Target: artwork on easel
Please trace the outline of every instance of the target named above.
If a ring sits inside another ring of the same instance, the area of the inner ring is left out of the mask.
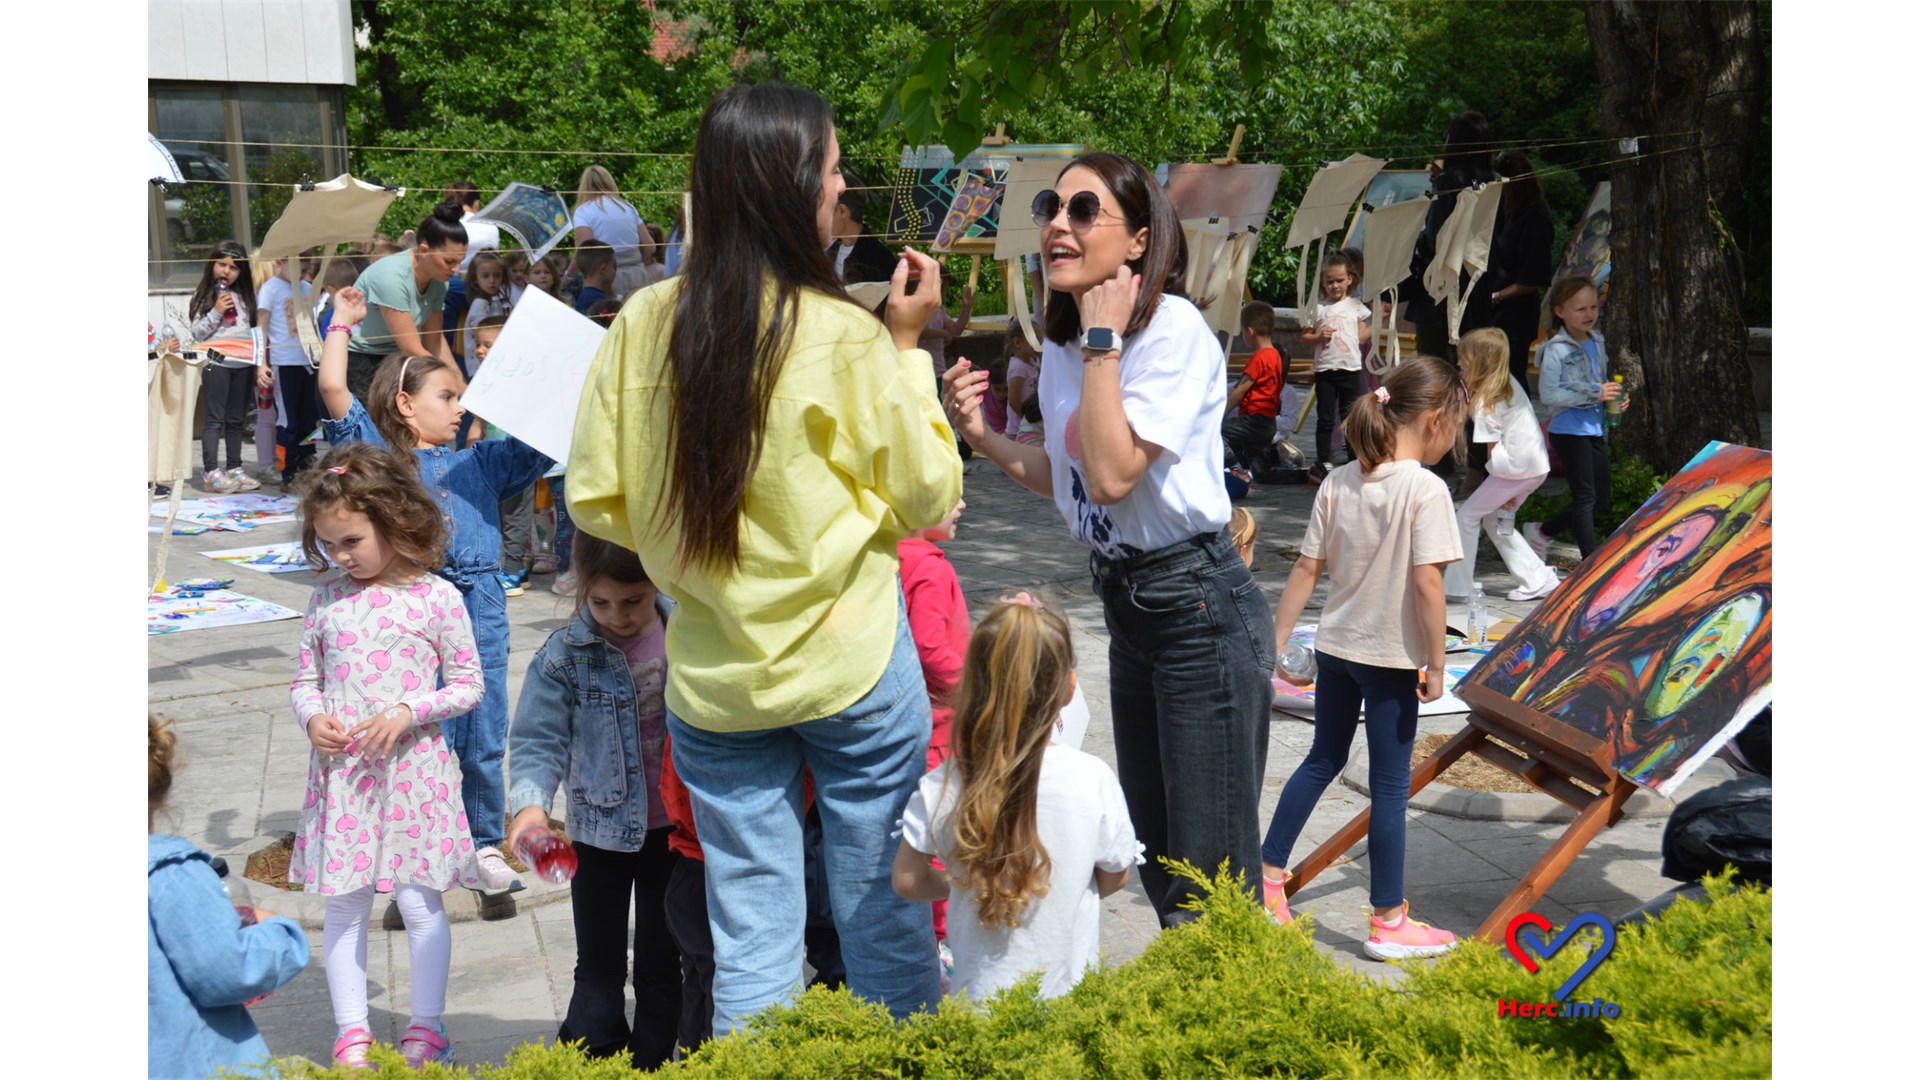
[[[1584,276],[1594,281],[1599,295],[1602,323],[1605,315],[1611,266],[1610,228],[1611,214],[1611,181],[1602,181],[1596,185],[1585,211],[1575,229],[1567,250],[1552,279],[1555,284],[1568,276]]]
[[[1445,673],[1443,694],[1434,701],[1419,704],[1419,715],[1424,716],[1467,712],[1468,706],[1452,694],[1453,689],[1473,668],[1479,657],[1479,653],[1468,651],[1464,637],[1449,628],[1446,647],[1450,657]],[[1296,686],[1275,676],[1272,684],[1275,691],[1272,709],[1309,718],[1313,716],[1316,691],[1316,685]],[[1294,627],[1288,638],[1288,644],[1300,644],[1311,651],[1317,636],[1317,623]]]
[[[1364,248],[1367,214],[1363,207],[1371,207],[1376,210],[1418,199],[1431,190],[1431,178],[1425,170],[1380,170],[1370,180],[1358,206],[1354,208],[1342,246]],[[1367,295],[1375,295],[1370,288]]]
[[[931,245],[953,206],[956,188],[961,185],[963,173],[979,173],[991,184],[1004,184],[1010,167],[1018,160],[1056,160],[1055,172],[1084,148],[1076,144],[1008,144],[980,148],[956,162],[947,146],[904,147],[892,186],[892,200],[886,232],[888,243]],[[1004,199],[986,208],[953,242],[992,239],[997,236]],[[1015,209],[1025,211],[1025,203]]]
[[[262,573],[279,574],[308,571],[312,569],[299,543],[290,541],[280,543],[235,549],[205,551],[200,554],[231,566],[235,566]]]
[[[999,197],[1004,185],[1004,176],[998,181],[987,173],[969,171],[964,173],[962,182],[930,247],[931,252],[944,254],[951,251],[956,241],[967,235],[972,226],[989,212]]]
[[[1615,770],[1634,783],[1668,794],[1771,701],[1771,454],[1717,441],[1708,444],[1482,660],[1466,681],[1606,744]]]
[[[510,234],[529,251],[529,258],[536,261],[544,257],[572,228],[570,212],[565,202],[553,188],[514,182],[475,214],[473,219],[493,223]]]
[[[287,607],[226,589],[200,590],[176,588],[148,597],[147,632],[151,635],[300,618],[301,613]]]

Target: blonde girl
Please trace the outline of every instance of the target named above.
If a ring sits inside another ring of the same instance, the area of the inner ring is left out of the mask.
[[[1023,593],[996,606],[984,617],[969,642],[954,718],[953,756],[921,780],[905,811],[893,872],[895,891],[911,901],[949,900],[948,941],[954,955],[953,990],[982,1000],[1038,968],[1043,998],[1063,995],[1098,963],[1100,899],[1121,889],[1142,855],[1117,777],[1103,760],[1054,742],[1056,719],[1077,687],[1070,628],[1059,614]],[[948,869],[932,867],[936,856]]]
[[[461,321],[464,347],[462,354],[465,358],[468,378],[477,373],[479,362],[476,356],[475,331],[482,320],[494,316],[506,317],[514,306],[509,297],[508,272],[505,260],[495,251],[487,250],[474,253],[466,275],[471,299]]]
[[[1373,911],[1364,952],[1377,959],[1432,955],[1453,947],[1453,934],[1410,919],[1403,892],[1407,795],[1419,703],[1436,700],[1442,691],[1445,653],[1445,610],[1441,566],[1461,559],[1460,541],[1446,484],[1425,468],[1449,454],[1468,411],[1466,388],[1454,367],[1432,357],[1418,357],[1391,370],[1378,390],[1361,396],[1345,421],[1345,435],[1358,460],[1333,470],[1316,494],[1305,538],[1279,604],[1274,629],[1276,642],[1286,641],[1324,572],[1332,579],[1316,637],[1315,728],[1312,749],[1282,791],[1261,850],[1265,902],[1275,921],[1290,922],[1285,886],[1291,850],[1321,794],[1346,763],[1364,700],[1372,802],[1369,849]]]
[[[1489,477],[1473,491],[1456,512],[1464,558],[1448,566],[1443,574],[1449,602],[1466,602],[1471,591],[1482,520],[1490,514],[1504,515],[1509,524],[1522,503],[1544,482],[1549,468],[1545,440],[1522,383],[1509,372],[1507,335],[1498,328],[1482,328],[1462,336],[1457,347],[1463,377],[1468,385],[1475,442],[1491,443],[1486,468]],[[1495,529],[1493,543],[1520,586],[1506,594],[1515,602],[1541,600],[1560,584],[1557,575],[1522,538],[1510,530]]]

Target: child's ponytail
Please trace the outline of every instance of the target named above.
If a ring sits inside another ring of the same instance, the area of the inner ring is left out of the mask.
[[[1416,422],[1427,412],[1440,408],[1445,418],[1457,425],[1468,413],[1466,386],[1457,368],[1433,357],[1418,356],[1389,369],[1379,389],[1362,396],[1349,410],[1342,426],[1346,441],[1365,472],[1371,472],[1394,458],[1399,428]]]
[[[1032,898],[1046,894],[1051,872],[1050,859],[1038,837],[1037,800],[1041,767],[1058,712],[1070,698],[1073,661],[1070,629],[1061,615],[1035,602],[1009,601],[997,605],[985,616],[971,638],[957,698],[953,730],[954,762],[961,786],[959,804],[953,818],[955,855],[949,868],[956,882],[973,893],[982,925],[1016,926]]]
[[[164,802],[173,781],[173,753],[176,743],[176,736],[169,724],[162,722],[149,714],[149,808],[150,812]]]

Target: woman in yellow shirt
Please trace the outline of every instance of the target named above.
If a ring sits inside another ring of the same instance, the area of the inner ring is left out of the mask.
[[[722,1035],[800,987],[803,919],[802,768],[810,767],[824,828],[827,875],[851,989],[903,1016],[939,998],[939,970],[927,911],[891,890],[892,829],[924,768],[931,717],[898,586],[897,540],[943,519],[961,497],[961,469],[954,436],[926,377],[932,358],[915,346],[940,291],[905,291],[910,275],[936,280],[937,264],[909,250],[894,270],[886,326],[846,296],[827,257],[832,211],[844,189],[831,107],[811,91],[778,84],[730,87],[708,104],[691,165],[692,240],[680,275],[635,294],[608,331],[583,394],[569,465],[568,502],[578,528],[637,550],[650,577],[679,605],[667,628],[667,707],[675,766],[690,791],[706,866],[715,954],[714,1035]]]

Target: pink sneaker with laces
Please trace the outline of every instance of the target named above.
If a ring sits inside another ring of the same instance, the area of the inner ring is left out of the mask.
[[[1370,936],[1362,948],[1366,955],[1376,960],[1399,959],[1435,956],[1451,950],[1456,944],[1455,934],[1411,919],[1409,906],[1403,904],[1397,921],[1391,925],[1370,912]]]
[[[417,1023],[410,1024],[400,1043],[400,1054],[414,1070],[419,1071],[425,1063],[435,1062],[451,1066],[455,1064],[453,1051],[443,1021],[430,1027]]]

